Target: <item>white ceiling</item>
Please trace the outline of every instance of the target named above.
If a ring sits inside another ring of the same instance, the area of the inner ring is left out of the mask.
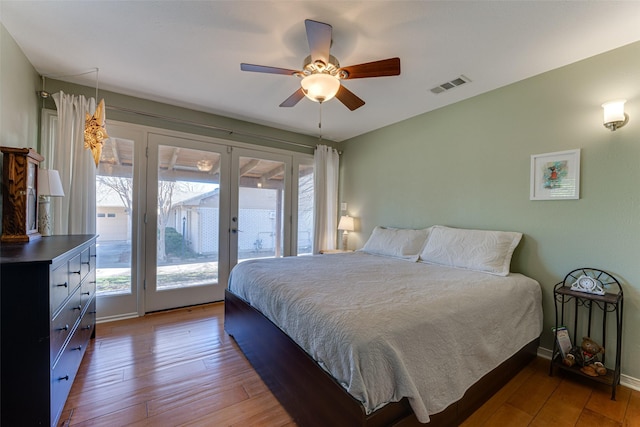
[[[367,103],[353,113],[335,99],[322,105],[322,137],[340,141],[636,41],[640,40],[640,1],[250,1],[0,1],[0,19],[40,75],[61,76],[81,73],[99,67],[99,88],[311,135],[318,135],[319,104],[304,99],[291,109],[277,106],[300,87],[298,77],[239,71],[241,62],[300,70],[308,51],[304,22],[305,18],[333,25],[332,54],[345,66],[398,56],[401,60],[401,76],[348,80],[342,83]],[[432,94],[429,89],[463,74],[473,82],[439,95]],[[95,87],[95,72],[80,76],[58,79]]]

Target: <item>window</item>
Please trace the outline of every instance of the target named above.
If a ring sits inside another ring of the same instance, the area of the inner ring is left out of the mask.
[[[96,231],[98,235],[97,244],[97,266],[96,275],[98,295],[130,293],[132,276],[131,246],[132,219],[130,214],[132,210],[133,170],[133,148],[134,142],[130,140],[112,137],[105,141],[96,178],[96,205],[97,212]]]
[[[314,235],[313,231],[314,191],[314,168],[313,164],[300,164],[298,169],[298,226],[297,233],[298,237],[297,248],[298,246],[297,255],[309,255],[313,253],[313,241]]]

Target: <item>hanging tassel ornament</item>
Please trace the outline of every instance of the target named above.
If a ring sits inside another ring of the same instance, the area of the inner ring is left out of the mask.
[[[85,112],[84,147],[86,149],[90,149],[92,152],[96,167],[98,167],[101,155],[104,140],[109,138],[109,135],[107,134],[105,125],[106,119],[104,99],[102,99],[97,106],[95,112],[92,116]],[[96,78],[95,100],[97,101],[98,95],[99,68],[95,68]]]
[[[86,118],[84,134],[84,149],[91,149],[96,166],[98,166],[101,155],[104,140],[109,138],[105,126],[105,112],[104,99],[102,99],[98,105],[93,116],[86,113]]]

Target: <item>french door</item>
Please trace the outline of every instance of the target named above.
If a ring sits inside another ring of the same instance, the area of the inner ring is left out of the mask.
[[[214,301],[223,299],[229,271],[229,232],[229,217],[225,213],[229,211],[229,154],[227,146],[185,138],[150,133],[148,137],[147,170],[147,205],[145,221],[146,227],[145,308],[147,312]]]
[[[231,195],[231,214],[230,265],[234,266],[239,262],[249,259],[271,257],[280,257],[291,254],[290,239],[291,228],[290,221],[285,220],[291,217],[291,161],[289,156],[237,148],[232,150]]]
[[[138,218],[145,207],[143,198],[144,190],[142,175],[145,165],[143,152],[145,135],[141,129],[122,124],[110,123],[109,130],[110,138],[105,141],[96,175],[96,197],[97,267],[96,275],[97,283],[97,306],[98,314],[101,319],[106,319],[137,315],[143,310],[139,300],[140,292],[138,288],[142,275],[138,268],[137,255],[141,248],[137,238],[140,234],[140,230]]]
[[[180,137],[150,133],[148,137],[147,170],[147,205],[145,221],[146,234],[145,291],[145,312],[223,300],[230,269],[238,262],[251,258],[280,257],[291,254],[291,216],[291,184],[292,156],[229,146]]]

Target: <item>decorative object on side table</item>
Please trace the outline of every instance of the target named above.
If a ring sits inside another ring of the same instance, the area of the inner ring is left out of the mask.
[[[607,370],[598,358],[598,354],[604,354],[604,348],[602,347],[589,337],[584,337],[580,348],[578,349],[582,362],[582,368],[579,370],[586,375],[593,377],[607,374]]]
[[[555,333],[558,347],[563,358],[563,362],[566,365],[570,363],[573,358],[573,355],[569,355],[573,347],[569,333],[565,326],[561,326],[553,329]],[[567,360],[567,362],[564,361]]]
[[[42,237],[38,232],[37,173],[39,163],[45,159],[32,148],[0,147],[3,157],[2,186],[2,234],[0,241],[5,242],[28,242]]]
[[[571,290],[589,293],[599,295],[604,295],[605,293],[602,284],[596,279],[592,277],[585,275],[581,275],[571,286]]]
[[[49,197],[63,197],[64,193],[63,188],[58,171],[51,169],[38,169],[38,181],[39,209],[39,231],[42,236],[50,236],[52,231],[52,219],[50,213],[50,202]]]

